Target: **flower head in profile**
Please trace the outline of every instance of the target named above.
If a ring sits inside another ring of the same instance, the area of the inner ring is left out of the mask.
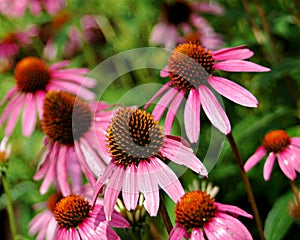
[[[278,160],[279,167],[286,176],[291,180],[295,180],[297,175],[295,171],[300,172],[300,159],[299,161],[300,153],[300,137],[291,137],[283,130],[273,130],[266,134],[263,141],[262,145],[256,149],[255,153],[248,159],[244,166],[245,171],[249,171],[251,169],[266,155],[268,156],[264,165],[263,174],[265,180],[268,181],[270,178],[273,167],[276,159]]]
[[[214,198],[211,198],[209,194],[200,190],[185,193],[177,203],[175,209],[175,224],[169,236],[168,240],[182,240],[183,236],[185,239],[206,240],[220,239],[227,240],[236,239],[251,240],[252,238],[247,228],[235,217],[240,215],[245,217],[252,218],[252,216],[236,206],[228,205],[216,202]]]
[[[177,164],[186,166],[201,175],[207,176],[207,171],[205,167],[192,151],[180,137],[166,135],[161,127],[151,114],[142,110],[134,108],[120,108],[115,114],[107,130],[107,145],[108,151],[111,155],[111,160],[102,176],[98,179],[95,191],[93,203],[95,202],[99,193],[104,185],[106,185],[104,196],[104,210],[109,221],[120,191],[122,191],[122,196],[125,206],[129,210],[135,210],[140,193],[143,193],[145,199],[144,204],[146,210],[152,216],[156,216],[159,205],[159,186],[169,195],[172,200],[176,202],[184,192],[184,191],[175,173],[166,165],[166,161],[169,160]]]
[[[65,0],[1,0],[0,5],[0,12],[4,15],[10,17],[22,17],[27,9],[28,7],[33,15],[40,15],[44,6],[46,10],[49,14],[54,14],[64,7],[65,5]]]
[[[169,49],[174,47],[183,40],[185,36],[196,33],[197,34],[202,45],[208,48],[213,49],[219,47],[222,43],[220,35],[216,34],[210,25],[203,17],[199,16],[200,13],[210,13],[216,15],[222,15],[223,11],[222,7],[216,3],[208,2],[191,2],[180,0],[178,0],[172,3],[163,5],[163,11],[161,17],[159,21],[154,27],[150,36],[150,43],[155,44],[162,45]]]
[[[227,79],[212,75],[216,70],[220,70],[234,72],[261,72],[270,71],[270,69],[245,60],[253,55],[253,52],[243,46],[231,48],[226,48],[215,51],[210,51],[196,43],[189,42],[178,45],[171,54],[168,66],[161,71],[161,77],[170,77],[170,81],[165,84],[149,101],[145,106],[145,110],[157,98],[162,95],[152,113],[156,120],[161,118],[167,107],[169,107],[165,123],[165,132],[169,134],[177,111],[187,92],[187,100],[185,104],[184,115],[185,128],[188,139],[192,142],[197,142],[200,130],[200,107],[202,106],[205,113],[212,124],[224,134],[230,133],[231,127],[228,117],[210,88],[212,88],[223,96],[240,105],[250,107],[257,107],[258,101],[251,93],[239,85]]]
[[[90,71],[85,68],[73,68],[65,69],[65,67],[69,65],[69,61],[62,61],[50,66],[40,59],[35,57],[26,57],[17,63],[14,72],[14,76],[16,84],[7,94],[0,105],[6,104],[6,107],[0,119],[0,125],[6,122],[5,134],[9,136],[12,134],[22,110],[22,131],[24,136],[30,136],[34,129],[37,119],[37,115],[41,120],[43,113],[43,104],[46,93],[50,90],[63,90],[77,95],[87,100],[92,100],[95,98],[95,94],[87,88],[93,88],[97,82],[93,79],[84,76]]]
[[[47,191],[51,183],[54,183],[64,196],[71,193],[69,182],[70,179],[73,187],[80,188],[82,184],[82,173],[92,185],[96,183],[94,176],[99,176],[104,170],[109,159],[106,151],[104,139],[105,139],[105,130],[109,124],[112,111],[104,111],[110,106],[102,102],[88,103],[77,97],[69,93],[56,91],[49,91],[45,97],[43,111],[43,117],[41,123],[42,129],[46,136],[44,140],[44,153],[38,167],[38,169],[34,177],[35,180],[44,179],[39,192],[43,194]]]

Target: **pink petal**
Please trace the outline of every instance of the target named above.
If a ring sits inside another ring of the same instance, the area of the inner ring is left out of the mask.
[[[300,137],[294,137],[290,138],[290,144],[293,145],[300,147]]]
[[[233,49],[228,49],[228,51],[219,52],[217,51],[213,52],[213,58],[218,61],[223,60],[241,60],[249,58],[254,54],[252,51],[246,48],[241,48],[243,49],[237,48],[231,48]]]
[[[119,166],[115,170],[111,175],[105,191],[104,200],[104,213],[105,211],[107,221],[111,221],[111,217],[117,200],[119,194],[125,177],[125,173],[123,169],[123,166]]]
[[[151,163],[150,167],[151,167],[159,185],[170,197],[175,203],[178,202],[185,192],[175,173],[166,165],[159,159],[155,157],[151,157],[151,160],[150,158]]]
[[[158,95],[159,96],[168,89],[169,89],[172,83],[172,81],[167,82],[169,83],[164,84],[150,100],[145,104],[144,109],[147,109],[153,102],[157,97],[158,99]]]
[[[57,160],[59,148],[55,142],[54,144],[53,151],[50,153],[48,161],[50,161],[49,166],[49,168],[45,176],[41,186],[40,188],[40,192],[42,195],[46,193],[48,190],[51,184],[54,180],[56,175],[56,170]]]
[[[175,225],[170,233],[168,240],[182,240],[182,239],[184,236],[186,232],[185,228],[184,228],[177,224],[175,224]]]
[[[297,147],[291,145],[286,148],[286,150],[288,155],[289,155],[292,165],[296,170],[296,171],[300,172],[300,160],[299,162],[300,156],[300,149]]]
[[[152,112],[153,117],[154,115],[155,120],[160,120],[160,119],[163,114],[165,110],[169,105],[170,103],[177,93],[177,88],[172,88],[169,90],[164,94],[156,105],[153,111]]]
[[[168,65],[164,67],[160,72],[160,76],[164,78],[167,77],[169,77],[170,76],[169,69]]]
[[[217,211],[220,212],[224,212],[224,213],[228,212],[232,214],[233,215],[238,215],[250,218],[252,219],[253,218],[252,215],[249,214],[243,210],[238,207],[232,205],[224,204],[216,202],[214,202],[214,205],[217,206]]]
[[[234,102],[241,105],[248,107],[257,107],[258,103],[257,99],[248,91],[244,88],[237,84],[224,78],[213,76],[212,76],[208,78],[208,80],[209,84],[220,94]]]
[[[181,90],[173,100],[171,104],[167,113],[165,122],[164,129],[165,134],[170,134],[173,122],[178,109],[183,99],[185,94],[185,90]]]
[[[24,109],[22,119],[22,126],[23,134],[25,137],[29,137],[32,133],[34,130],[36,123],[36,112],[34,98],[32,94],[26,94],[26,97],[24,103]]]
[[[214,68],[216,69],[233,72],[269,72],[270,70],[270,69],[251,62],[242,60],[226,60],[228,61],[219,62],[214,64]]]
[[[209,13],[217,15],[222,15],[224,12],[224,8],[220,5],[218,3],[214,2],[206,1],[208,2],[195,2],[191,4],[191,6],[193,10],[198,11],[205,13]]]
[[[1,106],[16,95],[18,92],[18,91],[17,87],[13,87],[13,88],[9,90],[9,91],[6,95],[2,100],[0,103],[0,107]]]
[[[213,94],[206,86],[202,85],[199,87],[200,99],[201,103],[203,107],[203,109],[211,123],[218,129],[223,133],[227,135],[231,130],[231,128],[229,120],[225,112]]]
[[[76,157],[77,157],[81,167],[81,169],[84,174],[88,180],[91,185],[94,186],[95,184],[95,179],[93,174],[89,168],[89,167],[86,161],[84,153],[82,151],[80,143],[77,141],[75,141],[74,144],[74,150],[76,153]]]
[[[191,235],[190,240],[205,240],[204,234],[203,233],[200,228],[194,228],[191,233]]]
[[[191,143],[195,143],[198,141],[200,130],[200,100],[199,93],[196,89],[192,88],[190,91],[185,107],[184,112],[184,120],[186,133]]]
[[[95,87],[96,83],[97,82],[93,79],[88,77],[75,74],[73,72],[69,72],[67,71],[71,69],[65,69],[58,72],[56,72],[52,73],[52,78],[54,79],[58,79],[61,81],[69,81],[77,84],[83,86],[91,88]]]
[[[82,137],[80,140],[80,146],[82,150],[83,155],[85,156],[85,160],[90,171],[96,176],[100,176],[103,172],[106,167],[106,164],[101,160],[99,156],[92,147],[91,144],[89,144],[85,138],[86,137]]]
[[[144,204],[145,208],[150,215],[151,216],[156,216],[158,211],[159,205],[159,192],[158,183],[156,178],[152,172],[150,168],[149,163],[145,161],[141,161],[137,169],[138,178],[138,190],[144,195],[145,199]]]
[[[238,49],[242,49],[246,48],[246,45],[242,44],[244,45],[239,45],[235,47],[224,48],[217,50],[213,51],[213,56],[216,55],[223,54],[227,54],[225,53],[230,52]]]
[[[113,211],[112,215],[112,219],[109,223],[110,226],[118,228],[129,228],[130,226],[129,222],[117,212],[115,211]]]
[[[219,239],[226,240],[252,240],[252,236],[251,235],[247,229],[240,221],[233,217],[229,215],[220,213],[217,213],[215,217],[211,219],[209,223],[204,225],[204,231],[207,237],[207,239],[215,240]]]
[[[207,176],[208,174],[207,170],[203,164],[194,154],[191,148],[185,146],[180,142],[179,142],[174,139],[167,137],[166,137],[164,146],[161,150],[161,154],[165,157],[176,163],[180,165],[183,165],[189,168],[199,174],[203,176]]]
[[[97,180],[94,191],[93,200],[92,199],[93,205],[94,205],[102,188],[104,184],[111,175],[114,170],[117,169],[117,166],[111,161],[108,165],[102,176]]]
[[[18,103],[19,101],[20,103],[19,99],[21,96],[19,95],[17,95],[10,100],[2,113],[0,120],[0,125],[1,125],[7,120],[10,115],[12,111]]]
[[[125,207],[129,210],[134,210],[136,207],[139,196],[139,194],[137,184],[137,169],[135,165],[133,164],[130,166],[128,166],[125,172],[125,177],[122,189],[122,195]]]
[[[268,181],[270,178],[271,173],[273,168],[276,156],[274,152],[271,152],[267,158],[265,163],[264,165],[263,174],[265,181]]]
[[[263,146],[261,146],[257,148],[255,152],[247,161],[244,166],[244,170],[247,172],[252,168],[265,156],[267,152]]]
[[[44,101],[46,93],[44,91],[38,90],[35,94],[36,109],[38,110],[39,119],[42,119],[43,115],[43,109]]]
[[[72,159],[67,159],[68,156],[66,154],[67,151],[66,146],[61,146],[59,151],[58,154],[56,168],[57,176],[57,180],[61,191],[64,197],[70,195],[71,191],[68,182],[67,165],[67,161],[69,161]]]
[[[63,68],[69,65],[70,63],[70,61],[68,60],[63,60],[65,61],[61,61],[54,64],[49,67],[49,70],[52,72],[56,71],[55,70]]]
[[[279,153],[278,154],[277,156],[279,165],[284,174],[291,180],[295,180],[296,176],[296,173],[284,151]]]
[[[21,109],[23,105],[23,102],[25,97],[24,95],[20,95],[16,102],[15,106],[12,107],[12,109],[10,109],[10,115],[7,121],[6,129],[5,130],[5,134],[6,136],[10,136],[12,133],[15,127],[20,114]],[[9,107],[11,106],[7,106],[7,108]]]

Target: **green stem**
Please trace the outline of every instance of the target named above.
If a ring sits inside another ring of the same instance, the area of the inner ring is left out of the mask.
[[[6,177],[6,173],[3,171],[2,170],[1,175],[2,181],[4,189],[6,195],[7,203],[7,208],[9,220],[10,228],[12,236],[12,239],[16,239],[17,233],[15,220],[13,208],[13,205],[10,193],[10,188]]]
[[[266,239],[264,235],[263,229],[259,214],[252,190],[250,183],[243,166],[243,162],[235,141],[233,137],[232,133],[227,134],[226,136],[230,144],[232,150],[235,156],[236,162],[240,171],[245,188],[254,216],[261,240],[265,240]]]
[[[163,221],[165,226],[168,233],[169,235],[173,227],[168,213],[162,197],[160,193],[160,201],[159,212],[161,217]]]

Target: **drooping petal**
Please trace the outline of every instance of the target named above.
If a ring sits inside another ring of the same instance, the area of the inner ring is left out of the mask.
[[[94,191],[93,199],[92,202],[94,206],[95,204],[95,203],[101,190],[103,186],[107,180],[111,175],[114,170],[117,169],[117,166],[111,161],[108,165],[102,176],[97,180]]]
[[[194,228],[191,233],[191,235],[190,240],[205,240],[204,234],[203,233],[200,228]]]
[[[209,223],[204,225],[204,231],[208,239],[213,240],[221,239],[226,240],[252,240],[252,237],[248,230],[240,221],[233,217],[229,215],[221,213],[217,213],[215,217],[211,219]]]
[[[187,147],[180,142],[175,139],[169,138],[171,137],[166,137],[165,139],[165,143],[161,150],[161,154],[165,157],[176,163],[176,164],[183,165],[189,168],[199,174],[203,176],[207,176],[208,174],[206,167],[203,164],[196,156],[193,152],[191,148]]]
[[[241,60],[229,60],[220,62],[214,64],[214,69],[217,69],[232,72],[269,72],[270,70],[270,69],[259,65],[249,61]]]
[[[163,78],[171,76],[170,75],[169,69],[168,65],[164,67],[160,72],[160,77],[164,77]]]
[[[184,117],[185,129],[187,136],[191,143],[195,143],[198,141],[200,130],[200,100],[199,93],[196,89],[192,88],[188,96],[184,111]]]
[[[170,81],[168,82],[161,87],[148,102],[145,104],[144,109],[146,109],[152,104],[154,100],[164,93],[167,89],[169,89],[172,83],[172,81]]]
[[[225,97],[238,104],[248,107],[257,107],[258,103],[257,99],[247,90],[239,85],[235,83],[224,78],[213,76],[212,76],[208,78],[208,80],[209,84],[220,94]]]
[[[290,144],[292,145],[296,145],[294,146],[300,147],[300,137],[294,137],[290,138]]]
[[[44,91],[40,90],[38,90],[35,94],[36,110],[37,108],[39,119],[42,119],[43,115],[43,109],[44,101],[46,93]]]
[[[56,173],[58,183],[61,191],[64,196],[66,196],[70,195],[71,191],[70,187],[68,183],[67,160],[68,161],[70,161],[70,159],[67,159],[67,154],[66,156],[67,151],[66,146],[61,146],[58,154],[57,161],[56,169],[57,175]]]
[[[167,113],[165,122],[164,129],[165,134],[169,134],[171,131],[172,126],[175,116],[180,105],[183,99],[185,94],[185,90],[181,90],[173,100],[171,104]]]
[[[141,161],[137,169],[138,178],[138,190],[143,193],[143,194],[145,198],[144,204],[145,208],[150,215],[151,216],[156,216],[158,211],[159,205],[159,190],[157,180],[155,175],[151,170],[149,167],[149,163],[146,161]]]
[[[153,111],[152,110],[152,115],[153,115],[155,120],[160,120],[164,112],[169,105],[170,103],[178,92],[176,88],[171,88],[164,94],[156,105]]]
[[[8,109],[9,112],[10,110],[10,114],[7,120],[7,122],[5,130],[5,134],[6,136],[10,136],[12,133],[15,127],[21,111],[21,109],[23,105],[23,101],[25,97],[22,95],[20,95],[15,103],[15,105],[10,109],[7,108],[11,106],[9,105],[7,106],[5,110]],[[11,101],[10,103],[12,103]]]
[[[175,173],[166,165],[159,159],[155,157],[151,157],[151,165],[148,167],[152,168],[154,174],[160,187],[166,192],[175,203],[178,202],[185,192]]]
[[[199,87],[200,99],[201,103],[204,111],[209,119],[213,125],[223,133],[227,135],[231,130],[231,126],[228,118],[225,112],[213,94],[206,86],[202,85]]]
[[[25,137],[29,137],[32,133],[34,130],[36,123],[37,118],[36,113],[34,98],[32,94],[26,94],[26,96],[24,99],[24,109],[22,119],[22,130],[23,134]]]
[[[268,181],[270,178],[271,173],[273,168],[276,156],[274,152],[271,152],[267,158],[265,163],[264,165],[263,174],[265,181]]]
[[[104,213],[105,211],[107,221],[111,221],[112,212],[113,212],[116,202],[122,186],[125,175],[125,173],[123,169],[123,166],[119,167],[117,167],[111,175],[108,183],[107,184],[104,197]]]
[[[182,239],[184,236],[186,232],[186,230],[184,228],[177,224],[175,224],[175,225],[170,233],[168,240],[182,240]]]
[[[50,154],[49,157],[48,161],[50,161],[49,167],[40,188],[40,192],[41,194],[45,194],[48,190],[51,184],[55,179],[56,174],[56,170],[57,160],[58,156],[59,148],[58,144],[54,143],[53,150]]]
[[[125,172],[125,176],[124,181],[122,188],[122,194],[123,200],[125,207],[129,210],[134,210],[136,207],[139,196],[137,180],[137,169],[135,165],[133,164],[130,166],[128,166]]]
[[[291,145],[286,148],[286,153],[288,156],[292,164],[292,165],[296,170],[296,171],[300,172],[300,160],[299,162],[300,156],[300,149],[298,147]]]
[[[255,152],[246,162],[244,166],[244,170],[247,172],[252,168],[265,156],[267,152],[263,146],[261,146],[257,148]]]
[[[279,165],[284,174],[291,180],[295,180],[296,176],[296,172],[292,165],[289,161],[288,157],[285,155],[284,150],[283,152],[279,152],[277,155]]]

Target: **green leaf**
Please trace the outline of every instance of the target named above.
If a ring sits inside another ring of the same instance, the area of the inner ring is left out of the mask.
[[[264,233],[267,240],[281,240],[289,230],[293,222],[293,220],[291,216],[289,216],[288,211],[288,206],[289,202],[293,200],[293,194],[292,192],[288,192],[288,193],[278,198],[273,207],[269,213],[265,222],[265,228]]]

